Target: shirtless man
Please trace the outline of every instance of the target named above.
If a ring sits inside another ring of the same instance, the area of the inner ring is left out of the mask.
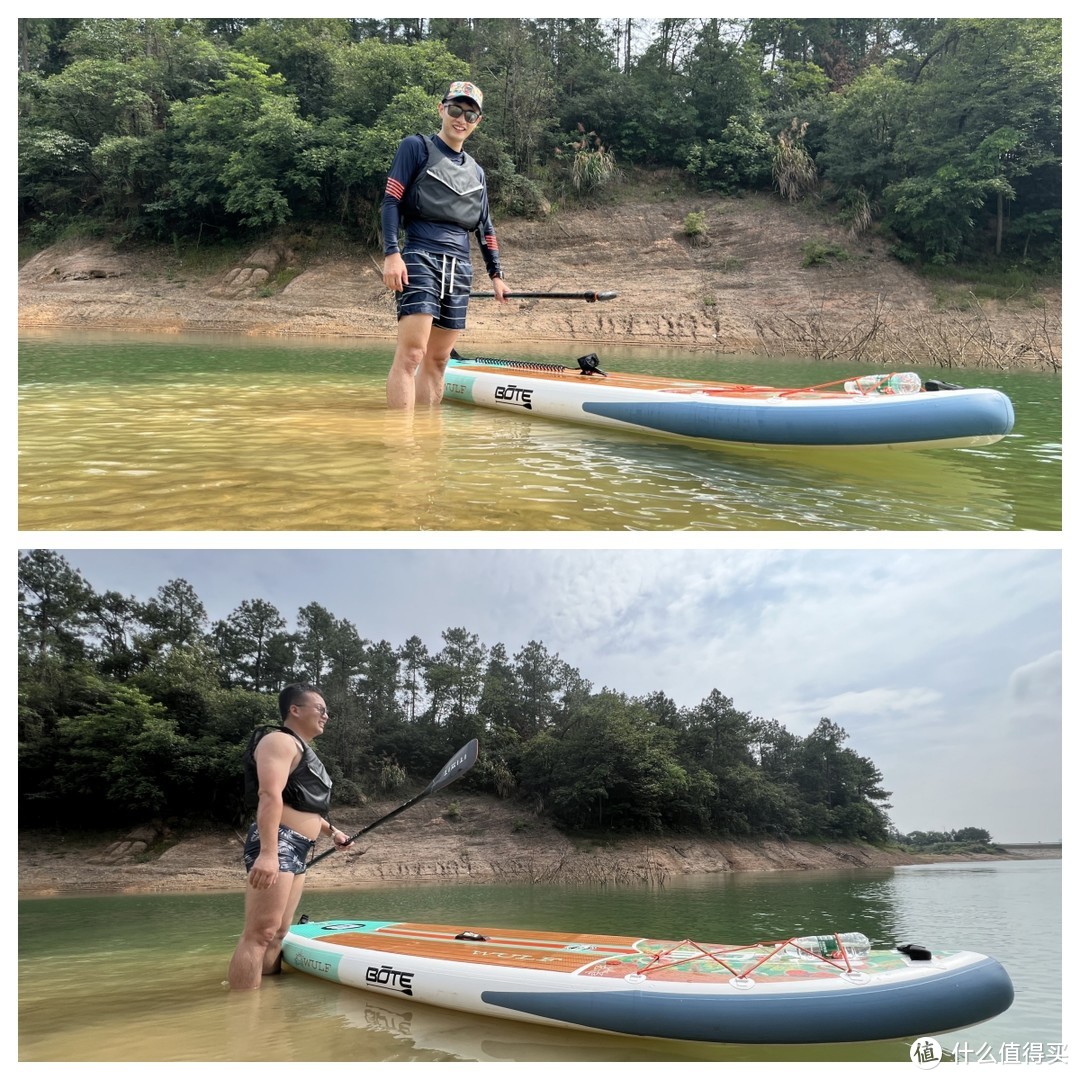
[[[282,941],[296,914],[304,885],[307,860],[319,835],[328,835],[339,849],[349,846],[349,837],[331,826],[325,816],[329,811],[332,782],[309,742],[324,731],[328,717],[325,702],[319,690],[310,684],[288,685],[279,696],[281,726],[256,729],[244,754],[245,790],[249,803],[257,795],[256,817],[248,833],[243,855],[248,874],[245,901],[245,927],[227,970],[230,989],[259,989],[263,975],[280,972]],[[277,839],[263,846],[262,837]]]

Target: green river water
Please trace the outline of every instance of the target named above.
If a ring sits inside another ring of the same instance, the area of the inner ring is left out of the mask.
[[[723,449],[590,428],[452,404],[407,415],[386,410],[384,393],[391,343],[304,342],[211,337],[33,333],[21,339],[19,351],[19,527],[31,531],[319,531],[980,530],[1058,530],[1061,526],[1061,382],[1042,373],[922,369],[920,375],[1001,389],[1012,398],[1017,418],[1013,434],[989,448],[911,452]],[[825,362],[604,348],[600,361],[611,369],[801,387],[868,372]],[[482,353],[572,363],[581,344],[524,352],[510,342]]]
[[[328,983],[288,970],[255,993],[229,993],[222,980],[242,922],[242,895],[238,893],[91,896],[19,901],[19,1057],[21,1061],[464,1062],[904,1062],[909,1070],[909,1041],[793,1046],[712,1046],[599,1035],[471,1016]],[[437,882],[347,890],[320,890],[311,883],[300,908],[314,918],[388,918],[479,926],[590,931],[719,942],[777,937],[827,928],[863,931],[879,948],[912,941],[938,948],[966,948],[995,955],[1015,983],[1016,1001],[1004,1014],[969,1029],[937,1037],[944,1051],[1001,1056],[1063,1053],[1061,878],[1060,859],[944,864],[881,871],[744,873],[687,876],[656,886],[610,888]]]

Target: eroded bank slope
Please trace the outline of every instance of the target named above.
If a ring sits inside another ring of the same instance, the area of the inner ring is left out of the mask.
[[[474,300],[464,344],[496,344],[504,354],[516,343],[567,343],[574,347],[674,346],[729,353],[800,356],[925,367],[930,366],[1058,367],[1061,357],[1061,290],[1047,292],[1034,303],[941,305],[924,280],[890,256],[886,240],[877,236],[854,239],[812,206],[791,206],[771,197],[668,196],[658,192],[602,209],[562,210],[540,221],[506,220],[498,228],[510,288],[526,291],[615,291],[619,296],[608,302],[521,300],[504,305]],[[19,269],[19,326],[22,331],[76,328],[164,333],[205,332],[258,335],[391,339],[394,331],[393,301],[381,281],[381,261],[370,252],[343,246],[335,249],[295,233],[253,249],[233,264],[213,271],[193,269],[166,246],[158,251],[118,251],[106,244],[63,244],[38,253]],[[704,212],[708,241],[692,245],[682,225],[690,211]],[[811,250],[840,252],[804,266]]]
[[[718,840],[695,837],[638,837],[607,845],[577,843],[513,805],[478,796],[440,793],[357,841],[357,853],[333,855],[313,868],[309,887],[348,887],[370,882],[450,879],[556,882],[659,883],[681,874],[785,870],[822,870],[884,867],[942,860],[858,844],[768,840]],[[73,840],[54,834],[27,832],[19,837],[19,894],[28,897],[87,892],[125,893],[242,889],[244,881],[241,860],[242,836],[226,829],[179,836],[151,826],[126,833]],[[344,810],[333,817],[339,827],[353,834],[394,807],[388,803]]]

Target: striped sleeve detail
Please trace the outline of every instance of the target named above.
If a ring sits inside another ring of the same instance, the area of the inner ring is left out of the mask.
[[[495,252],[499,251],[497,237],[493,232],[485,233],[485,245],[489,251]]]
[[[385,191],[386,195],[398,201],[400,201],[404,193],[405,189],[401,181],[390,175],[387,180]]]

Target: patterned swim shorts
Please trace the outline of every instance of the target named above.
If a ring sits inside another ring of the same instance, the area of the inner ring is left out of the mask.
[[[278,826],[278,849],[279,871],[296,875],[306,873],[306,859],[315,846],[315,841],[294,830],[285,826]],[[260,839],[257,823],[252,823],[246,839],[243,851],[243,857],[245,868],[249,873],[261,850]]]
[[[402,256],[407,268],[408,282],[403,291],[397,295],[397,318],[414,314],[428,314],[433,316],[433,325],[443,329],[460,331],[465,329],[472,279],[472,267],[470,262],[447,255],[437,255],[424,251],[406,249]]]

